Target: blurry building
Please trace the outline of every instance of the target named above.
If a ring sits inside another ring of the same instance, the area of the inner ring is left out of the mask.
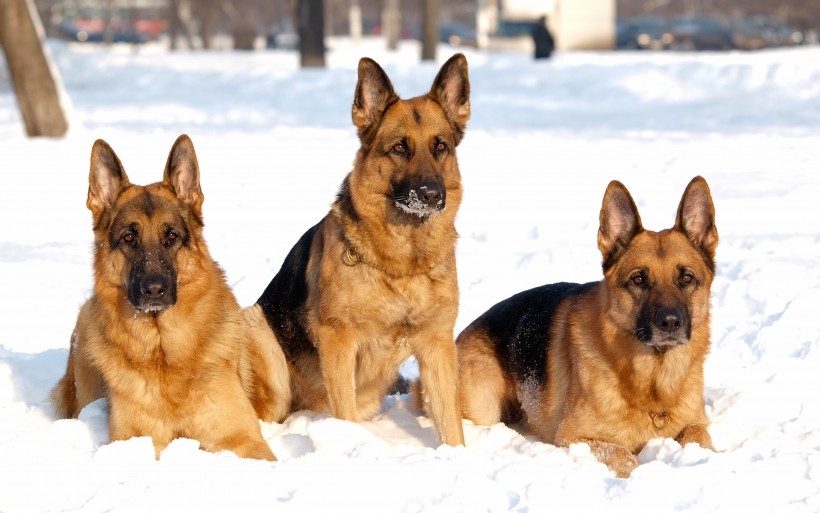
[[[555,38],[558,50],[584,50],[611,49],[615,47],[616,24],[616,0],[477,0],[476,22],[479,47],[489,49],[532,51],[532,43],[529,34],[529,29],[540,16],[547,15],[550,30]]]

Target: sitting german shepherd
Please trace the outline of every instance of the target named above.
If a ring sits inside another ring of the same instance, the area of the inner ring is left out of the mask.
[[[703,363],[710,346],[710,288],[715,272],[714,256],[718,240],[713,202],[706,181],[698,176],[691,181],[682,197],[674,227],[657,232],[644,230],[634,201],[623,184],[613,180],[605,191],[597,242],[603,257],[604,280],[586,284],[560,283],[542,286],[515,295],[495,305],[466,328],[457,338],[460,378],[459,389],[464,417],[480,425],[524,420],[532,432],[545,442],[565,446],[577,442],[587,442],[595,456],[624,478],[638,465],[634,455],[653,437],[673,437],[683,445],[692,441],[713,450],[703,403]]]
[[[72,337],[66,373],[50,394],[60,418],[76,417],[84,406],[101,397],[108,398],[110,440],[122,440],[137,436],[151,436],[157,454],[176,437],[196,439],[208,451],[230,450],[242,457],[276,460],[262,435],[257,417],[267,421],[282,420],[288,404],[275,399],[288,396],[286,375],[273,372],[285,368],[284,357],[269,332],[246,321],[220,267],[211,258],[202,235],[202,196],[197,159],[190,139],[184,134],[177,139],[168,157],[162,182],[144,186],[131,184],[118,157],[104,140],[97,140],[92,147],[87,205],[93,214],[95,283],[93,296],[82,306]]]
[[[470,114],[468,70],[465,57],[457,53],[442,66],[428,94],[405,100],[399,99],[382,67],[368,57],[360,60],[352,114],[361,144],[352,170],[344,180],[329,213],[300,238],[250,313],[265,317],[285,352],[290,373],[293,410],[306,409],[329,413],[343,420],[358,421],[371,417],[382,405],[383,398],[395,381],[399,365],[411,355],[417,357],[424,394],[441,442],[453,445],[464,444],[456,390],[456,354],[453,331],[458,307],[454,221],[462,195],[456,152]]]

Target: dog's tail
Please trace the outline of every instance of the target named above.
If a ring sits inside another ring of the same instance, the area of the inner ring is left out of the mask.
[[[410,398],[410,402],[409,403],[411,407],[416,414],[427,414],[424,402],[424,398],[421,383],[419,379],[408,380],[402,377],[403,381],[404,391],[401,393],[409,394]]]
[[[74,369],[75,351],[74,338],[77,334],[72,334],[72,345],[69,351],[67,366],[65,374],[51,391],[49,398],[54,407],[57,418],[77,418],[80,409],[78,403]]]
[[[106,386],[100,370],[92,362],[88,353],[87,342],[91,323],[87,320],[92,316],[92,309],[91,302],[87,301],[81,309],[75,328],[72,333],[69,352],[65,374],[55,386],[49,396],[58,418],[76,418],[85,406],[98,399],[106,396]]]

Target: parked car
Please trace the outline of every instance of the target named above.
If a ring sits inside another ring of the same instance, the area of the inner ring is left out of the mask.
[[[59,34],[66,40],[80,42],[91,42],[100,43],[105,41],[105,24],[100,20],[85,20],[81,21],[67,20],[63,20],[57,27]],[[149,39],[147,35],[141,31],[126,24],[116,24],[112,27],[111,42],[116,43],[145,43]]]
[[[669,30],[672,36],[671,49],[688,50],[728,50],[734,48],[731,28],[729,24],[720,19],[708,16],[677,18],[670,23]]]
[[[299,36],[289,17],[270,27],[270,30],[266,38],[266,49],[272,49],[297,50],[299,47]]]
[[[499,23],[495,31],[488,36],[488,50],[515,51],[529,53],[533,53],[534,49],[534,44],[532,39],[531,32],[536,20],[532,19],[503,19]]]
[[[804,33],[785,24],[759,16],[755,16],[740,21],[734,24],[732,34],[734,47],[745,50],[754,50],[773,47],[799,45],[805,42]]]
[[[669,48],[673,41],[673,37],[670,31],[668,22],[662,18],[656,17],[639,17],[624,21],[619,20],[617,24],[616,45],[617,49],[624,49],[641,50],[645,49],[660,50]]]
[[[272,32],[266,36],[266,48],[269,49],[292,50],[297,50],[299,47],[299,36],[294,32]]]
[[[476,31],[472,28],[464,24],[458,23],[442,23],[439,27],[440,41],[455,46],[460,46],[477,47],[477,38]]]

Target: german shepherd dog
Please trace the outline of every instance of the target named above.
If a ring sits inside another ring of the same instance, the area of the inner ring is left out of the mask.
[[[524,291],[498,303],[470,324],[457,338],[460,379],[459,390],[464,417],[479,425],[522,421],[541,440],[563,446],[578,442],[588,442],[593,454],[620,477],[626,477],[638,465],[635,455],[652,438],[673,437],[683,445],[694,442],[714,451],[707,429],[708,422],[703,403],[703,364],[710,345],[710,288],[715,272],[714,256],[718,240],[713,202],[705,179],[696,176],[689,184],[680,202],[674,227],[657,232],[645,230],[632,197],[621,183],[613,180],[606,190],[600,215],[598,245],[603,257],[603,281],[583,284],[555,283]]]
[[[457,53],[442,66],[428,94],[405,100],[399,98],[382,68],[370,58],[361,58],[351,115],[361,143],[351,172],[346,176],[328,215],[305,233],[288,254],[282,266],[254,306],[256,316],[264,315],[284,350],[289,366],[293,410],[306,409],[328,413],[343,420],[358,421],[369,418],[380,409],[384,396],[396,380],[399,365],[411,355],[417,357],[423,394],[441,442],[453,445],[463,444],[463,432],[456,393],[457,372],[454,330],[458,304],[455,246],[457,236],[454,221],[462,196],[456,152],[470,114],[468,70],[465,57]]]
[[[151,436],[157,454],[176,437],[197,439],[209,451],[230,450],[242,457],[276,460],[262,436],[257,418],[279,421],[285,414],[287,405],[276,404],[275,398],[287,394],[287,379],[272,372],[287,365],[272,336],[261,332],[267,339],[253,338],[261,331],[249,325],[225,279],[223,271],[210,256],[203,237],[202,202],[198,163],[191,140],[184,134],[177,139],[168,157],[162,182],[144,186],[131,184],[118,157],[106,142],[97,139],[92,148],[87,207],[92,211],[94,236],[94,288],[92,297],[82,306],[72,337],[66,373],[50,394],[58,415],[63,418],[76,417],[84,406],[101,397],[108,398],[110,440],[122,440],[137,436]]]

